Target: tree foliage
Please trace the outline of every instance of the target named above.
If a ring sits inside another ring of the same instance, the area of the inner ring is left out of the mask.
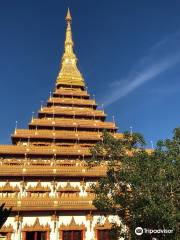
[[[9,209],[5,208],[5,204],[2,204],[0,207],[0,230],[1,228],[7,219],[11,212],[11,209]]]
[[[98,180],[98,184],[92,186],[95,192],[95,197],[94,204],[98,210],[105,214],[109,214],[118,215],[121,219],[123,224],[127,226],[128,230],[125,236],[121,228],[116,225],[114,233],[118,235],[123,236],[127,239],[150,239],[155,236],[158,239],[176,239],[178,234],[178,223],[179,219],[178,210],[178,180],[180,157],[180,128],[175,128],[173,139],[168,139],[164,141],[158,141],[155,151],[148,151],[144,149],[145,143],[142,134],[125,132],[122,139],[115,139],[109,133],[104,132],[103,137],[103,141],[97,143],[92,149],[92,158],[86,162],[90,166],[107,164],[107,176]],[[166,229],[173,230],[173,233],[159,234],[144,234],[138,237],[135,233],[135,227],[141,227],[144,229]],[[116,238],[113,236],[113,240]]]

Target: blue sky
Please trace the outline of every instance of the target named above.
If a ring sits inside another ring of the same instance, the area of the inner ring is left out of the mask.
[[[75,51],[79,60],[79,67],[84,76],[90,93],[95,95],[96,100],[100,104],[104,103],[105,110],[108,114],[108,120],[112,120],[113,114],[120,131],[129,130],[132,125],[134,131],[141,132],[145,137],[148,144],[164,138],[171,137],[173,129],[180,125],[180,113],[179,109],[180,101],[180,0],[136,0],[114,0],[108,1],[86,0],[65,0],[27,1],[19,0],[13,1],[8,0],[0,2],[0,101],[1,105],[0,132],[0,144],[10,143],[10,135],[14,130],[16,119],[20,128],[25,128],[30,120],[33,111],[37,112],[42,101],[46,101],[50,91],[53,89],[57,75],[63,50],[66,24],[64,20],[68,6],[70,7],[73,19],[73,37],[75,44]]]

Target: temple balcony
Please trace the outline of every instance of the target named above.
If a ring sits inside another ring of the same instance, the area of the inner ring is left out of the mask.
[[[37,160],[19,160],[17,159],[13,161],[12,159],[9,160],[7,159],[0,161],[0,177],[6,177],[11,176],[17,177],[28,176],[33,177],[31,176],[48,177],[59,177],[64,178],[68,177],[79,178],[77,179],[84,177],[92,178],[105,177],[106,175],[106,171],[107,169],[105,165],[88,168],[80,161],[75,163],[75,164],[71,161],[66,161],[66,163],[62,161],[54,161],[56,160],[47,161],[41,160],[43,161]]]
[[[0,197],[0,204],[5,203],[7,208],[8,207],[12,207],[12,211],[40,211],[51,210],[55,211],[60,210],[96,210],[96,209],[92,204],[93,198],[95,197],[91,196],[87,196],[83,197],[78,196],[76,197],[74,196],[73,198],[69,197],[65,198],[49,197],[45,196],[47,197],[19,197]]]

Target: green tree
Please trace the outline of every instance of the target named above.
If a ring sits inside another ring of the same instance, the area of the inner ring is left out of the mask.
[[[109,133],[104,132],[103,137],[103,141],[97,143],[92,149],[92,158],[87,161],[89,167],[103,164],[107,165],[107,176],[98,180],[98,184],[91,186],[94,190],[95,194],[94,204],[98,210],[107,215],[111,214],[118,215],[121,219],[123,224],[127,226],[128,231],[125,235],[120,227],[115,224],[112,233],[112,240],[116,239],[116,236],[124,236],[125,239],[152,239],[152,238],[173,240],[177,239],[178,233],[178,223],[179,219],[178,212],[178,180],[180,157],[180,128],[175,128],[173,139],[168,139],[164,141],[159,141],[155,150],[151,151],[145,150],[145,142],[143,136],[137,133],[130,134],[129,132],[125,132],[122,139],[115,139]],[[173,230],[173,233],[149,234],[143,233],[140,237],[135,234],[136,227],[141,227],[144,229],[168,229]]]
[[[0,228],[1,228],[7,219],[11,212],[11,209],[9,209],[5,208],[5,204],[2,204],[0,207]]]

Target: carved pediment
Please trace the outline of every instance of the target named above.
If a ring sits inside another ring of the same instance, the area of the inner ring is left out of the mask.
[[[13,227],[10,223],[8,226],[4,226],[0,229],[0,233],[13,233],[14,231]]]
[[[7,180],[5,185],[0,187],[0,192],[19,192],[20,190],[18,186],[16,185],[15,187],[11,186],[8,180]]]
[[[49,227],[48,222],[45,226],[40,224],[39,219],[40,218],[36,218],[36,219],[33,225],[27,225],[27,224],[24,226],[22,231],[48,231],[49,233],[50,229],[50,225]]]
[[[94,191],[89,185],[86,189],[86,192],[90,193],[94,193]]]
[[[51,191],[50,187],[46,186],[42,186],[41,182],[39,180],[37,184],[37,185],[33,187],[31,186],[28,187],[27,192],[50,192]]]
[[[67,182],[66,186],[64,187],[59,186],[57,190],[57,192],[80,192],[80,190],[78,186],[74,187],[69,183],[71,182]]]
[[[111,229],[112,227],[112,223],[110,223],[108,218],[108,216],[105,220],[104,224],[98,223],[95,225],[95,229],[98,229],[100,230],[103,229],[101,230],[106,229]]]
[[[72,217],[70,223],[67,225],[63,225],[65,224],[60,225],[59,231],[60,230],[61,231],[76,230],[85,230],[86,229],[84,224],[76,224],[74,217]]]

